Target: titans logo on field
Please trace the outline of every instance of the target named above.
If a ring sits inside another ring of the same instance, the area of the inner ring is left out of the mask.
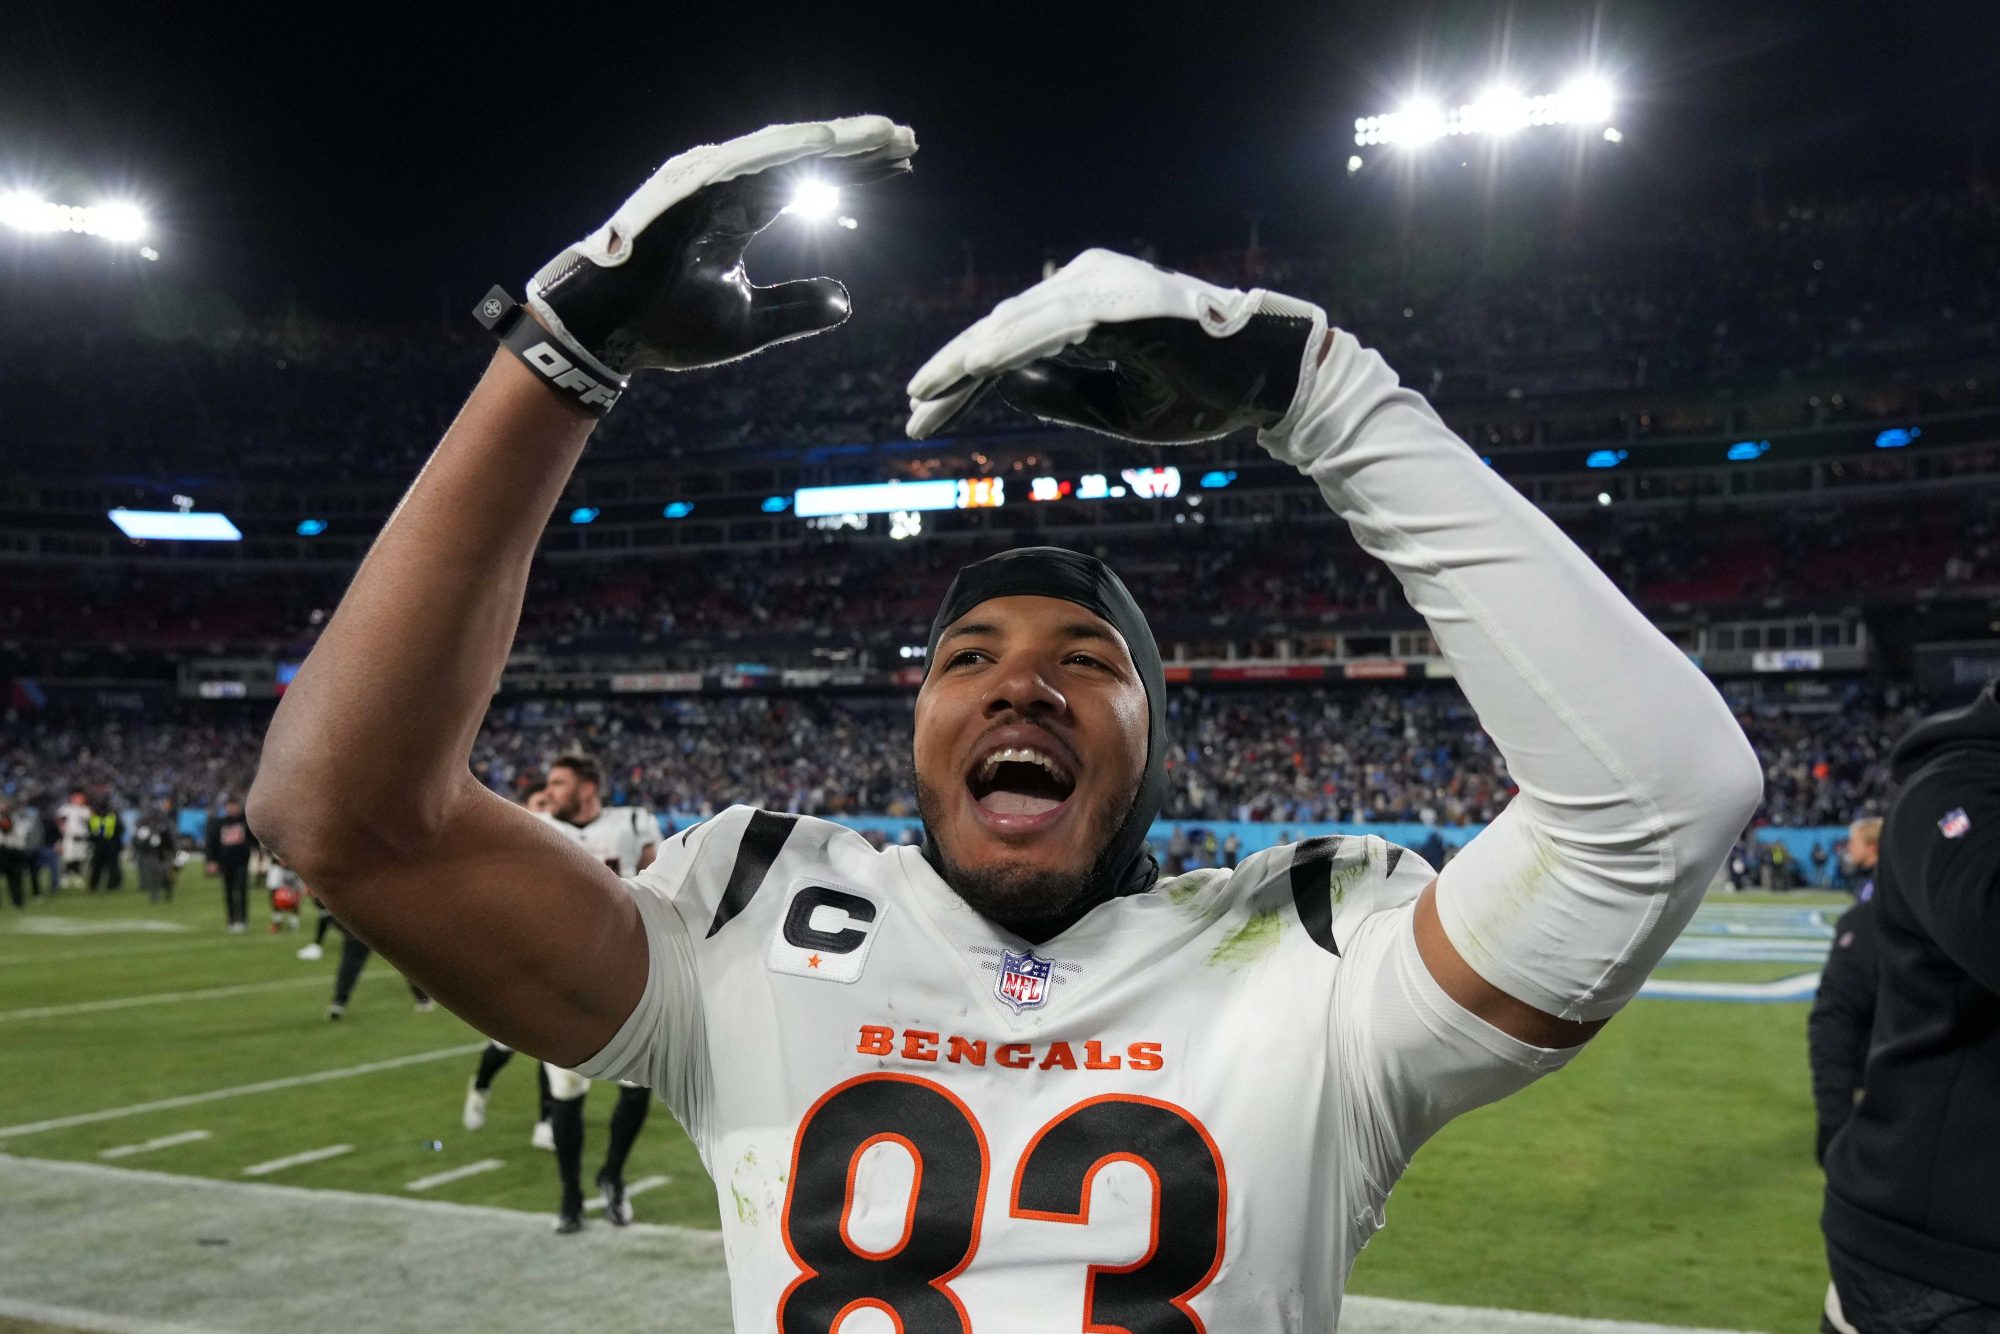
[[[1048,998],[1054,966],[1051,961],[1038,958],[1032,951],[1021,953],[1003,950],[995,994],[1018,1013],[1044,1005]]]

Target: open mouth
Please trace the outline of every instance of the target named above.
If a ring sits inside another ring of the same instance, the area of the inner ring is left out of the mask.
[[[999,746],[975,763],[966,783],[975,802],[990,815],[1001,817],[1035,817],[1049,814],[1061,807],[1075,791],[1076,781],[1068,767],[1051,752],[1034,746]]]

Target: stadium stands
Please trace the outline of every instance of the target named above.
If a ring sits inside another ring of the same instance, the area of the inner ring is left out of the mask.
[[[1884,802],[1886,749],[1916,709],[1909,692],[1865,683],[1854,670],[1906,673],[1909,633],[1877,625],[1874,609],[1956,599],[1973,619],[2000,588],[2000,455],[1988,417],[2000,394],[2000,200],[1964,189],[1681,224],[1459,247],[1446,230],[1395,245],[1325,254],[1233,253],[1190,264],[1210,277],[1313,295],[1385,353],[1497,465],[1606,441],[1639,445],[1861,426],[1790,466],[1759,459],[1768,440],[1690,470],[1596,471],[1575,448],[1530,490],[1614,579],[1696,653],[1696,623],[1798,608],[1835,614],[1848,669],[1800,691],[1727,683],[1768,770],[1764,821],[1793,826],[1839,823]],[[1123,571],[1177,662],[1352,659],[1337,633],[1422,633],[1393,584],[1288,476],[1251,474],[1198,509],[1122,501],[1058,523],[1054,505],[946,517],[944,541],[808,531],[789,515],[744,523],[705,498],[696,524],[663,524],[647,469],[674,466],[741,500],[800,485],[934,475],[948,453],[987,469],[1102,467],[1095,438],[1054,438],[990,408],[950,451],[900,449],[903,375],[1012,280],[868,293],[844,333],[702,375],[648,377],[602,432],[574,494],[609,507],[597,528],[554,526],[522,617],[517,656],[543,674],[501,696],[474,759],[485,782],[512,791],[566,744],[582,742],[614,761],[624,795],[685,813],[741,801],[815,813],[909,813],[907,655],[957,566],[1006,545],[1048,540],[1099,552]],[[309,650],[366,540],[490,353],[471,333],[221,317],[159,288],[120,331],[6,325],[14,354],[0,371],[0,494],[12,487],[23,539],[0,539],[0,672],[16,676],[0,789],[29,796],[78,783],[135,799],[163,791],[196,808],[248,783],[267,705],[195,702],[189,665],[237,654],[270,679]],[[1310,689],[1178,689],[1171,814],[1205,819],[1484,822],[1506,802],[1508,780],[1460,697],[1446,684]],[[223,560],[102,537],[105,496],[163,499],[192,478],[236,496],[252,538]],[[653,683],[605,699],[562,672],[608,662],[610,671],[743,670],[730,697]],[[878,670],[840,695],[765,692],[757,672],[865,663]],[[80,711],[73,692],[43,709],[44,680],[135,691],[137,712]],[[341,516],[340,531],[310,549],[263,536],[320,511]],[[1224,444],[1175,456],[1205,468],[1255,454]],[[1887,449],[1877,426],[1896,426],[1925,449]],[[1799,648],[1771,632],[1740,647]],[[672,532],[646,536],[628,512]]]
[[[908,697],[795,695],[505,700],[490,714],[473,754],[474,772],[492,788],[512,795],[538,779],[555,754],[580,745],[604,758],[616,802],[639,801],[661,810],[701,816],[735,802],[814,814],[914,814]],[[1479,824],[1495,816],[1512,792],[1503,766],[1462,697],[1448,687],[1174,692],[1168,818],[1282,822],[1342,821]],[[263,709],[210,707],[154,718],[75,717],[57,713],[17,716],[0,753],[0,791],[55,799],[75,785],[135,802],[169,794],[183,807],[205,808],[248,786],[267,714]],[[1791,827],[1836,824],[1882,809],[1888,792],[1887,749],[1922,710],[1912,693],[1853,685],[1802,694],[1756,689],[1731,690],[1740,717],[1766,765],[1767,790],[1760,822]]]
[[[1514,407],[1568,401],[1582,405],[1555,434],[1573,439],[1781,429],[1842,416],[1889,417],[1994,402],[1995,383],[1916,382],[1912,368],[1993,356],[2000,309],[2000,199],[1973,189],[1819,206],[1792,206],[1749,221],[1736,213],[1664,228],[1604,228],[1576,238],[1519,229],[1471,246],[1444,227],[1417,241],[1353,243],[1323,254],[1240,253],[1192,260],[1187,267],[1224,282],[1267,285],[1316,299],[1426,391],[1463,430],[1481,423],[1495,448],[1517,442],[1525,428]],[[0,382],[10,417],[0,432],[0,466],[145,476],[407,476],[448,423],[490,349],[468,329],[389,329],[326,325],[296,312],[271,320],[210,319],[198,298],[175,303],[157,290],[121,331],[0,322],[11,349]],[[930,290],[868,291],[841,335],[697,376],[644,377],[595,443],[593,457],[657,459],[895,439],[901,431],[903,380],[941,341],[1019,282],[1010,276]],[[1830,374],[1855,380],[1846,395],[1770,392]],[[988,434],[1018,425],[995,407],[965,428]]]

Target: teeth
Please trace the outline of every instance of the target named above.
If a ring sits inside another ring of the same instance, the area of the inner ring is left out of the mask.
[[[982,779],[990,779],[995,773],[999,765],[1006,762],[1032,763],[1041,767],[1059,782],[1070,782],[1070,776],[1053,757],[1037,749],[1021,747],[1006,747],[992,752],[984,760],[979,771]]]

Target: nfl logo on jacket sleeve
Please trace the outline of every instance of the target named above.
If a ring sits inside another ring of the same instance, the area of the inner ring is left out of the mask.
[[[1945,839],[1957,839],[1965,835],[1971,829],[1971,821],[1963,808],[1956,808],[1948,813],[1939,820],[1939,827]]]

